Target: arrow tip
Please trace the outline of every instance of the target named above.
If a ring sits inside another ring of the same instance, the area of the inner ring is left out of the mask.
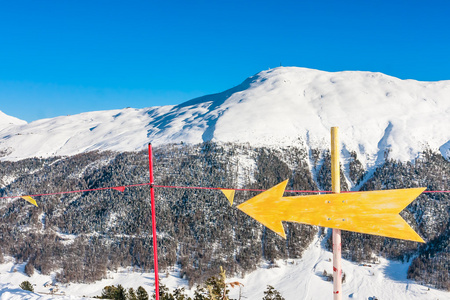
[[[276,202],[280,200],[284,193],[288,180],[285,180],[277,185],[263,192],[243,203],[237,206],[237,208],[279,235],[284,238],[286,237],[281,217],[277,213]]]

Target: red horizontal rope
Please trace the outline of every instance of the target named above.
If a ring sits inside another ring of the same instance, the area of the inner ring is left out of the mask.
[[[184,189],[188,189],[209,190],[226,190],[245,191],[265,192],[267,189],[249,189],[229,188],[224,188],[204,187],[196,187],[176,186],[169,186],[156,185],[153,187],[165,188]],[[285,190],[285,192],[296,193],[331,193],[331,191],[323,191],[303,190]]]
[[[92,189],[87,189],[70,191],[56,192],[52,193],[34,194],[30,194],[18,196],[10,196],[0,197],[0,199],[17,198],[24,196],[29,196],[33,197],[42,196],[59,195],[63,194],[78,193],[87,192],[105,190],[117,189],[123,187],[127,188],[128,187],[133,187],[138,186],[149,185],[149,183],[145,183],[141,184],[136,184],[123,186],[107,187],[98,188]]]
[[[12,196],[8,196],[0,197],[0,199],[4,199],[19,198],[23,196],[29,196],[33,197],[44,196],[57,195],[74,193],[78,193],[96,191],[116,189],[123,188],[136,187],[141,186],[150,185],[150,183],[142,183],[140,184],[136,184],[120,186],[108,187],[97,188],[91,189],[84,189],[80,190],[68,191],[49,193],[36,194],[28,195]],[[267,189],[249,189],[227,188],[201,187],[178,186],[174,186],[154,185],[155,188],[163,188],[182,189],[205,190],[227,190],[244,191],[263,192]],[[303,190],[285,190],[285,192],[292,193],[332,193],[332,191],[325,191]],[[437,191],[425,191],[422,193],[450,193],[450,190],[439,190]],[[342,193],[350,193],[353,191],[342,191]]]

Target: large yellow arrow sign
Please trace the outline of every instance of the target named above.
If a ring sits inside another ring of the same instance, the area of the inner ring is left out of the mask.
[[[301,223],[383,236],[420,242],[425,242],[404,220],[399,214],[404,208],[423,192],[427,188],[418,188],[347,193],[306,196],[282,197],[288,181],[287,180],[241,204],[237,208],[286,239],[282,221]]]

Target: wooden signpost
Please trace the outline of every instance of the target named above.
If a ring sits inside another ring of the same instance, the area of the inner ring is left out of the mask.
[[[341,255],[341,228],[332,228],[332,240],[333,262],[333,291],[334,299],[338,300],[342,299],[342,278]],[[340,179],[339,144],[338,128],[334,126],[331,130],[331,170],[332,188],[332,192],[336,195],[340,195]],[[341,221],[338,218],[328,217],[326,221],[332,221],[332,219]],[[346,222],[346,217],[341,217],[342,222]],[[331,199],[325,202],[331,205]],[[339,205],[339,199],[335,202]],[[345,204],[345,200],[342,200],[342,203]]]
[[[399,214],[403,209],[423,192],[427,188],[416,188],[392,190],[340,193],[340,177],[338,128],[334,126],[331,130],[331,158],[332,190],[333,194],[306,196],[282,197],[288,180],[281,183],[241,204],[236,207],[284,238],[286,238],[282,222],[294,222],[333,228],[333,292],[335,300],[342,300],[341,275],[341,229],[351,231],[414,241],[424,243],[423,239],[407,224]]]

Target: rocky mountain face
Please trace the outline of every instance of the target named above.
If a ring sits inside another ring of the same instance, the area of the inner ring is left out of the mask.
[[[104,277],[108,269],[113,270],[120,266],[133,266],[139,269],[151,270],[153,266],[149,190],[148,186],[128,187],[124,192],[109,190],[36,197],[40,206],[36,208],[19,199],[2,199],[0,210],[2,216],[0,247],[2,255],[12,255],[20,262],[27,262],[26,271],[30,274],[37,270],[45,274],[56,271],[58,281],[90,282]],[[267,261],[275,266],[278,259],[299,258],[318,232],[327,235],[324,229],[302,224],[285,223],[286,241],[230,205],[222,193],[216,190],[197,190],[161,187],[156,189],[156,208],[160,270],[168,270],[178,263],[183,275],[193,284],[215,274],[220,265],[230,274],[243,274],[254,270],[260,262]],[[330,175],[329,152],[305,147],[256,147],[244,144],[206,142],[196,145],[170,144],[154,148],[155,184],[166,186],[188,186],[265,189],[289,178],[288,189],[303,190],[330,190]],[[147,152],[106,152],[90,152],[68,157],[32,158],[12,162],[4,161],[0,170],[0,196],[35,194],[145,183],[149,181]],[[409,278],[449,290],[449,222],[450,194],[422,194],[401,215],[428,242],[423,244],[348,232],[343,233],[343,256],[358,262],[373,262],[379,255],[389,258],[412,262],[408,274]],[[342,189],[362,183],[362,190],[401,188],[424,186],[431,190],[450,190],[450,163],[439,152],[427,151],[411,163],[388,159],[372,173],[367,171],[354,152],[348,163],[352,171],[348,177],[342,172]],[[237,205],[253,196],[256,192],[237,191],[235,201]]]

